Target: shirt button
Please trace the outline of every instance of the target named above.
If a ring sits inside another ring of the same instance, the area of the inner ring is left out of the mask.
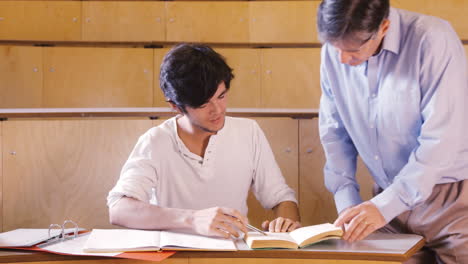
[[[375,155],[374,158],[375,160],[379,160],[379,156],[377,155]]]

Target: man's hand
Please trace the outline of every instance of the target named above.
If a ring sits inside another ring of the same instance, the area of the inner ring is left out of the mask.
[[[301,227],[301,225],[298,221],[294,221],[288,218],[279,217],[271,221],[267,221],[269,220],[263,222],[262,225],[263,230],[271,232],[289,232]]]
[[[246,223],[247,225],[248,221],[246,217],[240,214],[240,212],[234,209],[221,207],[215,207],[206,209],[194,211],[191,218],[191,225],[193,230],[198,234],[209,236],[214,236],[219,237],[230,238],[231,236],[240,237],[239,230],[245,233],[247,232]]]
[[[341,227],[345,226],[345,232],[342,239],[352,242],[357,241],[363,239],[376,230],[384,226],[386,222],[384,218],[376,206],[370,201],[367,201],[355,206],[347,209],[342,212],[338,218],[334,223],[334,225]]]

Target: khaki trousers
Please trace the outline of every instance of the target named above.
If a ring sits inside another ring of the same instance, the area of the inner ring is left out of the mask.
[[[431,195],[423,204],[419,205],[412,210],[405,212],[394,219],[388,224],[379,230],[380,232],[417,234],[423,236],[427,242],[424,248],[417,253],[405,263],[422,263],[426,264],[435,263],[453,263],[468,264],[468,180],[444,184],[439,184],[434,187]],[[374,187],[374,196],[382,191],[379,187]]]

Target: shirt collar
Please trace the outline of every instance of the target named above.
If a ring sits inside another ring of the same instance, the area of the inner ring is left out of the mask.
[[[400,30],[400,17],[398,13],[398,10],[394,8],[390,8],[390,12],[388,18],[390,22],[390,25],[386,35],[383,41],[382,49],[390,51],[396,54],[399,54],[400,46],[400,37],[401,39]]]

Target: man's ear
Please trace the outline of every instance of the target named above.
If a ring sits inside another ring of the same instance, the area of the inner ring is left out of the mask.
[[[183,111],[175,104],[171,101],[168,101],[169,104],[171,109],[179,114],[183,114]]]
[[[384,19],[384,20],[381,25],[382,34],[385,36],[390,26],[390,20],[388,19]]]

